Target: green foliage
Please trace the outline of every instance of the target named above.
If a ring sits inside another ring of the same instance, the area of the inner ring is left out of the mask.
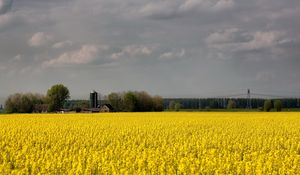
[[[164,109],[163,99],[159,96],[155,96],[152,98],[153,104],[153,110],[156,111],[163,111]]]
[[[181,108],[181,104],[178,102],[174,101],[170,101],[169,104],[169,110],[174,111],[179,111]]]
[[[163,111],[163,102],[162,98],[158,96],[152,97],[146,92],[142,91],[140,92],[134,91],[136,92],[130,91],[129,92],[119,93],[112,93],[108,95],[108,100],[109,102],[116,111],[135,112],[157,111]]]
[[[115,110],[116,111],[122,111],[123,107],[123,105],[122,96],[120,94],[116,93],[112,93],[108,95],[108,100],[111,105]]]
[[[5,103],[5,109],[6,113],[32,113],[34,110],[36,105],[44,104],[46,100],[46,98],[42,95],[38,94],[26,93],[28,94],[15,93],[17,94],[10,95],[7,99]]]
[[[264,105],[264,111],[268,112],[271,111],[272,107],[272,101],[270,100],[265,100]]]
[[[177,102],[176,104],[175,102],[175,108],[174,106],[175,110],[175,111],[179,111],[181,108],[181,104]]]
[[[138,100],[136,95],[132,92],[127,92],[126,94],[125,92],[124,99],[124,111],[129,112],[134,112],[138,110]]]
[[[75,109],[76,113],[79,113],[83,110],[79,107],[76,107]]]
[[[153,101],[151,96],[147,93],[143,91],[141,92],[136,92],[135,95],[137,98],[137,111],[141,112],[152,111],[153,111]]]
[[[232,109],[236,108],[236,102],[233,100],[229,100],[227,105],[227,109]]]
[[[63,108],[65,109],[76,110],[76,108],[86,109],[89,108],[90,102],[87,100],[66,100],[64,103]]]
[[[281,100],[275,100],[274,103],[274,109],[278,112],[282,111],[282,104]]]
[[[48,105],[48,111],[51,112],[56,111],[62,108],[64,104],[65,100],[67,100],[70,96],[69,97],[69,92],[68,88],[61,84],[58,84],[53,86],[47,91]]]
[[[174,101],[170,101],[168,107],[169,110],[174,110],[175,108],[175,106],[176,102]]]

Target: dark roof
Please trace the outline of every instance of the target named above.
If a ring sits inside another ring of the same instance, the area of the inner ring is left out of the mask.
[[[100,109],[98,108],[90,108],[89,111],[94,112],[100,112]]]
[[[109,104],[103,104],[99,107],[107,106],[110,110],[113,110],[113,107]]]

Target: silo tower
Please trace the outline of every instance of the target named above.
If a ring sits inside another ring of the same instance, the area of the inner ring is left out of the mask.
[[[98,94],[94,89],[92,92],[91,90],[90,97],[90,107],[93,108],[97,108],[98,106]]]

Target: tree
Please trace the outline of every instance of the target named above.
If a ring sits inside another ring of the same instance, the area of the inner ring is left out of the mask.
[[[164,109],[163,99],[159,96],[155,96],[152,98],[153,104],[153,110],[156,111],[163,111]]]
[[[272,101],[270,100],[265,100],[264,105],[264,111],[269,112],[272,108]]]
[[[281,100],[275,100],[274,103],[274,109],[278,112],[282,111],[282,104]]]
[[[10,95],[7,99],[5,103],[5,109],[7,113],[31,113],[33,112],[36,105],[43,104],[45,103],[45,97],[42,95],[38,94],[26,93],[28,94],[15,93],[17,94]]]
[[[233,100],[229,100],[227,105],[227,109],[232,109],[236,108],[236,102]]]
[[[181,105],[178,101],[176,104],[175,102],[175,111],[179,111],[181,109]]]
[[[48,110],[50,112],[56,111],[62,108],[64,104],[65,100],[67,100],[70,96],[69,97],[69,92],[68,88],[61,84],[58,84],[53,86],[47,91],[48,105],[49,103]]]
[[[137,98],[137,111],[143,112],[148,111],[153,111],[153,102],[152,98],[147,92],[143,91],[141,92],[135,92],[135,94]]]
[[[114,109],[116,111],[122,111],[123,106],[122,103],[122,98],[121,94],[117,93],[112,93],[108,95],[108,100],[111,105]]]
[[[133,92],[128,92],[124,94],[124,111],[129,112],[133,112],[137,111],[138,100],[136,94]]]
[[[168,106],[169,110],[175,110],[175,106],[176,102],[172,100],[173,101],[170,101]]]

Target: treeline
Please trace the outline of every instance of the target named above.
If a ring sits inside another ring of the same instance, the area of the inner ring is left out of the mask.
[[[87,109],[91,107],[89,100],[67,100],[69,97],[69,90],[63,85],[59,84],[53,86],[48,90],[46,95],[29,93],[21,94],[23,93],[17,93],[9,96],[5,103],[5,109],[6,113],[31,113],[35,112],[39,113],[44,112],[53,112],[63,110],[76,110]],[[141,91],[142,92],[134,91],[127,91],[129,92],[116,93],[112,93],[107,96],[106,99],[101,101],[100,104],[109,104],[113,107],[113,111],[120,112],[135,112],[158,111],[164,111],[163,99],[159,96],[150,96],[147,92]]]
[[[164,107],[165,109],[169,109],[171,105],[169,104],[179,103],[181,109],[217,109],[234,108],[243,109],[247,108],[247,99],[243,98],[224,98],[226,99],[220,98],[203,98],[199,99],[193,98],[167,98],[169,99],[164,99]],[[300,108],[299,100],[297,99],[270,99],[271,101],[280,100],[282,103],[282,108]],[[262,108],[264,107],[264,103],[267,99],[256,99],[252,98],[251,101],[251,108],[258,109],[258,108]]]
[[[116,112],[121,112],[119,111],[126,112],[136,112],[157,111],[162,111],[164,110],[163,99],[159,96],[150,96],[147,92],[141,91],[142,92],[134,91],[127,91],[129,92],[116,93],[112,93],[107,96],[107,100],[109,104],[113,107]]]
[[[111,93],[103,98],[104,99],[99,100],[99,104],[110,104],[115,112],[136,112],[157,111],[163,111],[164,109],[163,99],[159,96],[152,96],[147,93],[148,92],[142,91],[127,91],[129,92]],[[82,109],[86,109],[91,107],[90,105],[90,101],[88,100],[69,100],[64,103],[64,108],[67,109],[73,110],[78,108]]]
[[[37,110],[38,106],[39,106],[46,103],[46,96],[39,94],[28,93],[24,94],[20,93],[15,93],[17,94],[10,95],[7,99],[5,105],[5,111],[8,113],[31,113],[36,110]]]
[[[58,84],[53,86],[48,90],[46,95],[39,94],[35,93],[16,93],[11,95],[6,99],[5,106],[5,112],[8,113],[23,113],[44,112],[52,112],[60,110],[63,106],[65,102],[69,97],[69,92],[68,88],[61,84]]]

